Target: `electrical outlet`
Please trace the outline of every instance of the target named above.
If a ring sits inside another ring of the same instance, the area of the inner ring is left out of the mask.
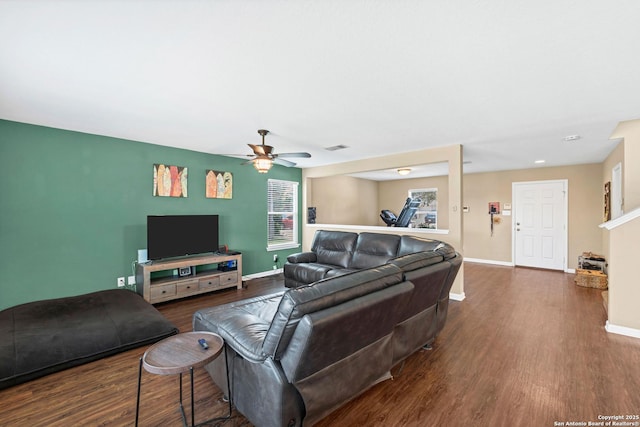
[[[136,284],[135,277],[136,276],[128,276],[127,281],[127,285],[134,285]]]
[[[279,255],[275,254],[273,256],[273,262],[276,263],[278,262],[278,256]]]
[[[117,279],[117,286],[120,287],[124,287],[125,285],[125,277],[120,277],[118,278]]]

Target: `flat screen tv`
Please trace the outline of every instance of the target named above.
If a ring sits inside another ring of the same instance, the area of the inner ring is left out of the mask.
[[[148,260],[154,260],[215,252],[219,249],[218,242],[219,235],[218,222],[218,215],[170,215],[160,216],[148,215],[147,220],[147,242]]]

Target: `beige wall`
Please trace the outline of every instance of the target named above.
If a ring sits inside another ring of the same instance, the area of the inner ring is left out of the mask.
[[[502,210],[505,203],[512,203],[512,183],[551,180],[568,180],[568,258],[567,267],[571,269],[577,268],[577,258],[583,251],[602,252],[601,232],[597,226],[602,222],[603,202],[602,167],[599,163],[598,164],[542,168],[464,175],[465,186],[463,196],[463,205],[469,207],[469,212],[464,214],[464,257],[512,263],[512,220],[513,216],[499,215],[500,223],[494,225],[494,235],[490,233],[490,217],[488,213],[488,203],[496,201],[501,203]]]
[[[316,206],[316,222],[326,224],[371,225],[378,225],[379,210],[378,195],[378,183],[374,181],[346,176],[345,175],[334,176],[309,179],[308,185],[313,188],[308,198],[309,206]]]

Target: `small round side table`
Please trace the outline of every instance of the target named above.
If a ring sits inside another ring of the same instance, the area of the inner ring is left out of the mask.
[[[148,348],[140,359],[138,381],[135,425],[138,425],[142,368],[151,373],[162,375],[169,375],[180,374],[180,409],[184,426],[188,426],[183,405],[182,374],[186,372],[190,372],[191,400],[191,426],[195,427],[194,398],[194,386],[193,369],[208,364],[220,355],[225,348],[223,339],[217,334],[210,332],[199,331],[184,333],[168,337]],[[229,398],[229,416],[216,418],[203,422],[197,425],[207,424],[213,421],[230,419],[232,412],[232,402]],[[204,339],[208,346],[207,350],[199,344],[199,339]]]

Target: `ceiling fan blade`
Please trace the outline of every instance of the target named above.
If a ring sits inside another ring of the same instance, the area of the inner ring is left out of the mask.
[[[252,163],[256,160],[254,157],[253,159],[247,160],[241,163],[241,165],[244,165]]]
[[[262,145],[248,144],[256,155],[266,155],[266,153],[264,149],[265,146]]]
[[[292,153],[280,153],[276,155],[279,157],[299,158],[309,158],[312,156],[308,153],[304,152],[294,152]]]
[[[296,163],[286,160],[278,158],[274,158],[273,161],[275,163],[283,166],[290,167],[295,166],[296,164]]]

